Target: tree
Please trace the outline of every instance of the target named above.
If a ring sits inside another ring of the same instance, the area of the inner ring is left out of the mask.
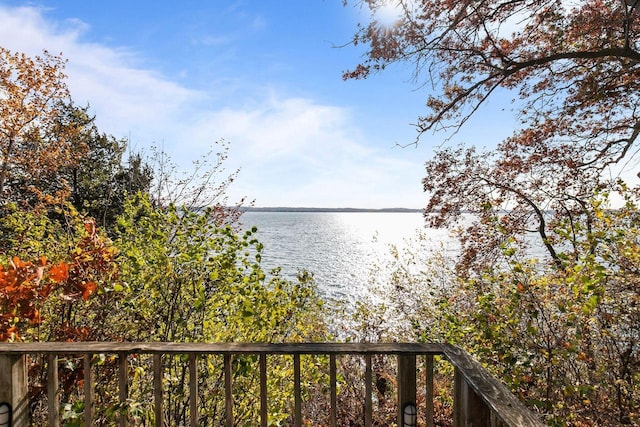
[[[228,157],[229,143],[223,139],[214,143],[218,150],[213,149],[192,162],[192,168],[187,171],[181,170],[165,151],[154,147],[149,164],[153,172],[154,178],[151,186],[150,193],[154,203],[158,207],[166,207],[171,205],[182,206],[189,210],[203,208],[212,208],[212,220],[218,225],[236,223],[242,212],[240,208],[245,202],[244,198],[232,206],[228,203],[227,189],[235,180],[239,173],[239,169],[227,174],[224,164]]]
[[[262,246],[255,238],[255,229],[238,234],[228,225],[217,226],[215,208],[191,210],[174,206],[155,207],[148,194],[140,193],[127,197],[111,241],[97,226],[95,221],[76,211],[70,202],[48,209],[22,210],[10,202],[0,220],[0,340],[47,341],[111,341],[294,342],[326,339],[323,305],[311,276],[302,272],[296,280],[287,280],[277,272],[265,272],[261,265]],[[137,357],[132,360],[136,375],[129,387],[129,400],[126,408],[116,406],[117,376],[106,374],[95,382],[96,425],[112,425],[118,411],[129,410],[132,422],[143,422],[137,416],[151,417],[153,412],[145,390],[152,380],[148,358]],[[187,367],[180,356],[164,358],[166,373],[166,418],[178,425],[188,418]],[[234,384],[251,392],[234,403],[238,420],[258,419],[259,378],[256,361],[239,358],[234,361]],[[199,385],[203,416],[221,423],[224,416],[224,397],[217,393],[223,386],[224,379],[215,360],[200,364]],[[82,360],[70,356],[59,372],[66,419],[80,419],[83,408],[81,404]],[[45,413],[37,410],[46,400],[46,364],[41,356],[31,360],[33,424],[47,425]],[[270,391],[270,419],[284,421],[289,415],[294,395],[287,387]],[[293,368],[290,358],[269,360],[270,379],[285,382]],[[116,372],[118,360],[108,356],[99,363],[103,372]],[[311,369],[304,374],[309,376],[309,384],[318,383],[319,370]]]
[[[64,199],[68,193],[68,187],[64,181],[60,182],[53,181],[56,172],[62,167],[74,164],[79,153],[74,148],[71,136],[78,130],[73,123],[67,123],[62,120],[61,102],[70,98],[63,73],[65,62],[62,58],[44,51],[43,55],[32,58],[20,53],[13,53],[6,49],[0,47],[0,130],[0,196],[4,202],[12,200],[32,205]],[[48,191],[42,191],[45,186]]]
[[[371,282],[372,297],[360,303],[353,314],[355,322],[348,330],[353,332],[352,340],[446,342],[461,346],[472,354],[532,409],[543,414],[550,426],[614,426],[639,424],[640,377],[640,218],[637,213],[640,192],[621,186],[614,198],[623,200],[624,204],[616,209],[611,208],[612,194],[600,193],[589,201],[594,218],[590,227],[565,221],[557,227],[558,236],[564,236],[564,243],[579,242],[582,256],[565,269],[559,269],[518,252],[513,237],[505,236],[500,258],[472,278],[454,274],[457,261],[451,251],[434,249],[427,232],[418,238],[421,245],[392,250],[393,257],[384,268],[391,272],[390,279],[381,279],[374,269]],[[436,380],[436,402],[450,402],[450,388]],[[436,364],[434,378],[451,368]]]
[[[118,140],[112,136],[100,132],[95,123],[95,118],[88,114],[89,107],[78,107],[71,103],[61,106],[64,121],[75,126],[77,131],[70,139],[76,150],[83,150],[84,154],[77,162],[59,170],[59,178],[54,181],[68,182],[70,190],[70,200],[76,209],[94,218],[101,227],[108,231],[113,229],[117,216],[123,213],[126,197],[140,192],[149,192],[153,176],[151,167],[139,153],[130,153],[126,161],[125,156],[128,147],[126,141]]]
[[[479,212],[479,223],[471,230],[480,231],[485,242],[479,241],[477,233],[466,240],[464,269],[484,255],[495,255],[496,241],[485,231],[499,227],[512,236],[530,229],[537,231],[553,263],[561,267],[563,255],[554,244],[552,231],[561,218],[575,219],[582,214],[592,219],[588,201],[596,190],[612,185],[605,173],[618,174],[621,161],[632,154],[640,131],[640,100],[638,88],[640,80],[640,2],[633,0],[583,0],[575,2],[556,0],[504,0],[420,1],[398,0],[399,20],[389,26],[376,19],[376,12],[388,1],[364,0],[373,12],[371,24],[360,26],[353,43],[369,45],[365,60],[351,71],[344,73],[344,78],[364,78],[397,62],[409,62],[415,66],[414,78],[421,87],[432,87],[435,91],[426,101],[431,113],[418,118],[416,143],[424,133],[446,129],[456,131],[497,92],[514,93],[513,108],[522,125],[492,153],[478,153],[472,149],[443,149],[428,163],[424,186],[430,197],[426,210],[434,225],[450,225],[464,209]],[[573,242],[568,256],[576,258],[578,245]],[[550,210],[557,214],[552,219],[544,216]],[[497,215],[504,208],[511,210],[509,214]]]
[[[414,77],[419,86],[434,88],[426,103],[431,112],[418,119],[416,144],[424,133],[446,130],[453,135],[497,93],[513,95],[512,108],[520,126],[492,152],[461,146],[442,146],[427,163],[423,184],[429,198],[425,211],[431,226],[450,226],[460,221],[464,212],[474,212],[473,221],[461,231],[462,255],[445,286],[437,286],[438,271],[392,284],[423,286],[419,309],[405,312],[405,322],[426,341],[448,341],[466,347],[531,406],[545,413],[550,425],[637,425],[640,346],[638,299],[638,187],[628,188],[619,176],[635,154],[640,127],[638,82],[640,75],[640,2],[633,0],[527,0],[397,1],[399,18],[394,25],[384,25],[375,15],[388,1],[366,0],[373,13],[373,22],[360,28],[353,41],[370,46],[364,61],[344,78],[364,78],[398,61],[415,65]],[[522,251],[534,236],[546,255],[542,262],[530,251]],[[625,204],[618,207],[612,204],[613,194]],[[399,265],[399,272],[410,271],[407,266]]]
[[[115,245],[119,250],[119,276],[122,299],[112,302],[109,314],[103,319],[120,333],[119,339],[135,341],[221,342],[296,342],[326,339],[320,296],[311,277],[304,273],[296,280],[286,280],[277,271],[269,274],[261,266],[262,245],[255,238],[255,229],[238,234],[228,225],[218,225],[218,213],[215,206],[197,210],[172,205],[155,207],[148,195],[140,193],[128,199],[123,213],[117,220]],[[184,424],[189,409],[187,369],[183,359],[177,357],[164,360],[169,389],[166,418],[173,425]],[[234,387],[250,391],[233,403],[237,423],[248,425],[258,417],[256,396],[259,385],[255,362],[240,358],[234,365]],[[221,389],[223,378],[214,362],[201,366],[200,383],[202,408],[200,414],[217,425],[224,423],[224,398],[215,391]],[[283,422],[290,413],[291,395],[289,389],[271,391],[270,419]],[[292,368],[290,361],[272,360],[269,367],[270,378],[276,381],[286,377]],[[140,360],[140,368],[151,381],[148,361]]]
[[[590,202],[594,217],[590,228],[580,227],[580,245],[587,247],[569,269],[552,269],[520,256],[508,245],[503,246],[503,262],[471,280],[459,281],[455,289],[437,296],[436,308],[428,317],[439,320],[423,328],[424,340],[444,340],[463,346],[474,353],[530,405],[546,413],[550,425],[587,425],[610,426],[638,424],[640,345],[640,288],[638,284],[638,193],[622,188],[621,192],[627,202],[620,209],[611,209],[607,195],[599,195]],[[558,227],[564,229],[567,240],[573,240],[570,231],[578,227],[568,222]]]
[[[2,309],[0,319],[0,340],[23,339],[29,341],[52,340],[61,341],[105,338],[105,324],[100,320],[105,316],[98,308],[107,309],[114,295],[111,291],[117,280],[117,266],[115,259],[118,251],[107,237],[98,230],[93,219],[79,214],[67,203],[59,208],[58,214],[64,217],[64,221],[54,221],[46,210],[25,212],[17,209],[0,217],[0,229],[2,233],[0,256],[0,305]],[[38,259],[34,263],[29,259]]]

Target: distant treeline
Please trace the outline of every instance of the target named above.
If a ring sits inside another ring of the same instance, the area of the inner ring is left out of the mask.
[[[343,212],[354,213],[368,212],[377,213],[414,213],[423,212],[423,209],[397,208],[367,209],[357,208],[321,208],[299,207],[244,207],[240,209],[244,212],[300,212],[339,213]]]

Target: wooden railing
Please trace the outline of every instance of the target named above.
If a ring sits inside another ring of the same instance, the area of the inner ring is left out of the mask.
[[[292,417],[294,426],[301,426],[303,421],[301,383],[301,355],[324,355],[329,357],[330,425],[337,426],[336,355],[357,355],[365,360],[365,379],[364,424],[371,427],[373,418],[372,389],[372,355],[395,355],[397,359],[397,390],[398,426],[405,426],[403,410],[408,406],[416,406],[416,369],[417,359],[423,360],[427,379],[425,386],[426,403],[416,410],[423,411],[427,426],[433,426],[434,408],[433,364],[435,355],[449,361],[454,367],[453,400],[453,426],[484,426],[539,427],[543,425],[539,418],[525,407],[502,383],[493,377],[476,361],[458,347],[444,344],[396,343],[311,343],[289,344],[209,343],[117,343],[95,342],[43,342],[39,343],[0,343],[0,410],[3,403],[10,408],[11,426],[29,426],[26,354],[46,355],[47,361],[48,425],[60,426],[58,375],[58,357],[66,355],[83,355],[84,365],[84,425],[93,425],[94,410],[93,393],[94,382],[93,355],[114,354],[118,356],[118,397],[121,403],[128,399],[128,373],[127,358],[135,354],[150,354],[153,360],[153,381],[154,421],[156,426],[163,426],[163,355],[186,355],[189,372],[189,422],[192,427],[198,425],[198,389],[197,372],[198,356],[222,354],[225,392],[225,422],[227,426],[234,426],[234,397],[232,391],[232,360],[239,355],[258,355],[260,392],[260,419],[254,421],[261,426],[268,426],[267,377],[267,357],[278,355],[293,356],[293,376],[294,404]],[[127,416],[121,416],[118,424],[127,426]]]

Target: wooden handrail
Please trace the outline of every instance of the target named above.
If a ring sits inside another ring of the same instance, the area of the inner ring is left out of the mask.
[[[29,343],[0,343],[0,354],[98,354],[103,353],[176,354],[263,354],[339,354],[427,354],[442,355],[448,346],[444,344],[432,343],[234,343],[189,343],[167,342],[33,342]]]
[[[428,343],[205,343],[123,342],[36,342],[32,343],[0,343],[0,365],[7,363],[4,359],[25,363],[25,354],[40,354],[48,356],[49,404],[49,425],[59,425],[57,398],[57,356],[68,354],[84,355],[85,381],[85,423],[89,425],[92,415],[92,378],[91,354],[117,354],[119,358],[119,399],[122,404],[127,400],[127,357],[132,354],[153,354],[153,370],[154,410],[156,425],[163,425],[162,355],[189,354],[189,401],[191,425],[197,425],[197,355],[224,355],[225,411],[226,425],[233,426],[233,407],[231,362],[233,355],[259,355],[260,368],[260,425],[267,426],[266,358],[270,355],[292,355],[294,362],[294,425],[302,425],[302,406],[300,380],[300,355],[329,355],[329,369],[331,397],[330,424],[336,426],[336,355],[362,355],[366,363],[365,425],[372,425],[371,355],[396,355],[398,359],[398,423],[402,426],[402,410],[408,401],[415,403],[416,389],[416,356],[424,357],[427,375],[426,404],[423,409],[429,426],[433,426],[433,356],[442,356],[455,367],[454,384],[454,426],[497,426],[540,427],[545,425],[513,395],[504,384],[492,376],[476,361],[462,349],[448,344]],[[26,378],[17,378],[26,374],[26,369],[11,369],[9,375],[0,371],[0,384],[21,383],[23,396],[12,396],[0,390],[0,400],[13,404],[26,396]],[[14,410],[14,426],[21,426],[26,418]],[[126,416],[121,416],[119,426],[127,425]],[[20,394],[20,387],[9,387],[16,392]]]
[[[467,353],[458,347],[450,345],[443,345],[445,357],[455,366],[456,375],[461,381],[456,381],[454,401],[461,405],[475,405],[474,401],[477,397],[482,401],[481,405],[488,409],[492,415],[497,418],[495,425],[499,421],[501,425],[512,426],[535,426],[542,425],[539,419],[518,400],[505,385],[487,372],[478,361],[474,359]],[[467,415],[474,418],[474,408],[466,408],[466,410],[454,410],[455,416],[460,417]],[[471,420],[459,420],[458,425],[467,425]]]

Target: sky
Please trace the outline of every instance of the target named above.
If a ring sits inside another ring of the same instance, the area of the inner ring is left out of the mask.
[[[181,169],[190,170],[192,163],[216,148],[216,141],[226,140],[230,148],[225,167],[230,172],[240,168],[240,174],[227,191],[231,204],[245,197],[257,206],[384,208],[394,207],[421,208],[428,202],[421,185],[425,163],[439,146],[461,142],[482,147],[491,146],[509,134],[516,120],[501,113],[500,102],[486,105],[454,139],[440,133],[424,135],[418,145],[411,145],[417,135],[412,123],[427,112],[424,104],[430,92],[413,81],[411,64],[398,64],[365,80],[342,80],[342,73],[356,66],[363,58],[365,47],[350,44],[358,23],[369,20],[368,9],[352,4],[343,7],[343,0],[264,0],[108,1],[0,1],[0,47],[36,56],[45,49],[52,53],[61,53],[68,61],[66,69],[71,96],[76,105],[89,105],[100,131],[120,139],[127,139],[132,150],[149,153],[152,146],[164,150]]]

